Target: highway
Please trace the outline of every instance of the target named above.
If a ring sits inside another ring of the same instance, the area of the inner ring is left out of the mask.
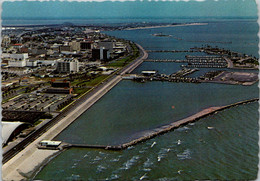
[[[130,73],[132,71],[146,59],[148,55],[144,49],[139,45],[137,44],[140,52],[140,56],[138,58],[122,69],[115,75],[114,75],[98,86],[94,88],[91,92],[85,95],[79,99],[67,109],[63,111],[57,116],[37,129],[29,135],[23,140],[11,149],[7,151],[3,151],[3,156],[2,163],[4,164],[6,163],[17,154],[24,149],[31,143],[36,144],[41,140],[35,141],[39,137],[47,139],[52,139],[68,126],[79,116],[83,113],[104,95],[110,90],[119,82],[122,80],[122,75],[126,73]],[[59,129],[57,128],[52,132],[54,126],[59,126]]]

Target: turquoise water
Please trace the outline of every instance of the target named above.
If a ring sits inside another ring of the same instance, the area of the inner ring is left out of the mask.
[[[256,179],[258,159],[258,103],[253,103],[235,107],[202,119],[194,124],[191,124],[120,152],[85,149],[71,149],[64,152],[55,158],[37,175],[35,179],[50,180],[137,180],[141,179],[154,180],[192,180],[196,179],[243,180],[251,180]],[[160,126],[186,117],[211,106],[220,106],[260,96],[257,85],[249,86],[214,84],[209,83],[203,84],[176,83],[164,82],[153,82],[139,83],[125,80],[121,82],[103,97],[64,131],[54,139],[72,143],[103,144],[116,145],[126,142],[143,135],[145,131],[153,129]],[[213,46],[217,46],[252,55],[258,57],[258,40],[257,36],[258,26],[255,21],[220,21],[210,23],[204,26],[193,26],[124,31],[104,32],[117,37],[128,39],[138,43],[148,50],[186,50],[192,47],[201,45],[203,41]],[[138,73],[143,70],[157,70],[161,73],[170,74],[180,69],[179,64],[173,63],[163,63],[145,62],[133,72]],[[187,54],[183,53],[149,53],[149,59],[182,59]],[[168,37],[153,37],[154,33],[169,34],[183,39],[179,40]],[[228,44],[222,43],[211,43],[215,41],[222,42],[233,42]],[[201,75],[205,69],[195,73]],[[206,127],[214,127],[211,131]],[[193,55],[198,53],[187,53]],[[177,143],[179,139],[181,144]]]

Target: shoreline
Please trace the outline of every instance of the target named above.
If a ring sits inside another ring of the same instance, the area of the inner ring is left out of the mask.
[[[142,53],[140,58],[138,58],[122,69],[118,74],[113,76],[109,82],[106,82],[100,86],[100,90],[96,90],[96,92],[92,95],[81,105],[75,108],[70,114],[65,117],[49,130],[33,142],[7,162],[2,168],[3,172],[3,180],[19,180],[26,179],[31,176],[38,173],[51,159],[56,157],[60,152],[56,150],[41,150],[37,148],[37,143],[44,139],[53,139],[71,124],[83,113],[108,92],[118,83],[122,80],[121,75],[132,71],[139,65],[143,62],[143,59],[147,58],[147,54],[141,46],[137,44],[137,45]],[[152,137],[150,136],[144,139],[149,139]],[[135,144],[137,140],[133,140]],[[164,125],[161,129],[165,128]],[[161,134],[166,133],[163,131]],[[170,130],[166,130],[167,133]],[[138,143],[143,141],[138,141]]]
[[[34,145],[32,144],[25,148],[32,147],[26,151],[26,149],[16,155],[17,159],[11,159],[13,163],[10,168],[5,168],[6,165],[3,166],[3,170],[7,169],[10,171],[8,173],[3,175],[3,180],[20,180],[35,177],[38,172],[48,164],[48,162],[54,158],[67,149],[59,150],[54,150],[38,149],[36,144],[41,140],[42,140],[45,135],[43,135],[38,139],[34,141]],[[257,98],[253,98],[255,99],[251,99],[234,103],[228,105],[211,107],[205,109],[185,118],[159,127],[154,129],[141,132],[142,136],[127,143],[122,144],[118,150],[122,150],[128,148],[126,147],[132,146],[150,139],[168,132],[186,124],[200,120],[200,119],[226,109],[240,105],[249,103],[254,102],[260,100]],[[28,167],[24,167],[25,164]],[[7,170],[4,172],[3,173],[7,172]]]
[[[59,151],[55,150],[42,150],[37,148],[37,144],[42,140],[51,140],[59,134],[71,124],[82,114],[86,111],[108,92],[123,79],[121,76],[127,72],[131,72],[139,65],[143,62],[143,59],[147,59],[148,55],[144,49],[138,44],[136,44],[141,52],[141,56],[136,59],[129,64],[121,70],[119,75],[113,75],[110,81],[105,83],[98,87],[96,91],[85,101],[80,105],[73,110],[66,116],[56,124],[26,147],[3,165],[2,166],[2,176],[3,180],[23,180],[38,169],[45,160],[53,156],[53,154]]]
[[[259,101],[259,98],[252,98],[254,99],[250,99],[233,103],[227,105],[221,106],[219,106],[209,107],[191,115],[185,118],[157,127],[152,129],[139,132],[138,135],[140,135],[139,138],[134,139],[131,141],[114,146],[108,145],[96,145],[82,144],[78,144],[62,143],[65,144],[57,149],[62,150],[69,148],[83,148],[100,149],[107,150],[120,151],[126,149],[139,143],[144,142],[157,136],[161,135],[185,125],[194,122],[218,112],[226,110],[239,105],[246,104],[254,102]]]
[[[185,118],[179,120],[153,129],[140,132],[141,136],[138,138],[126,143],[124,143],[118,146],[105,146],[103,149],[102,147],[98,148],[89,146],[85,147],[85,148],[92,149],[99,149],[117,151],[121,151],[127,149],[127,148],[138,144],[144,142],[153,138],[167,133],[187,124],[195,122],[206,117],[233,107],[240,105],[251,103],[258,101],[259,101],[259,98],[253,98],[255,99],[251,99],[243,101],[236,102],[228,105],[222,106],[216,106],[207,108]],[[45,159],[39,167],[35,167],[33,171],[32,172],[31,177],[34,178],[41,170],[43,168],[48,164],[48,162],[60,154],[64,151],[69,150],[67,149],[72,148],[75,146],[70,146],[66,147],[54,154]],[[84,148],[84,146],[79,146],[82,148]]]
[[[169,25],[165,25],[151,26],[138,27],[134,28],[127,28],[123,30],[134,30],[145,29],[160,28],[171,27],[186,26],[195,26],[208,25],[208,23],[188,23],[186,24]]]

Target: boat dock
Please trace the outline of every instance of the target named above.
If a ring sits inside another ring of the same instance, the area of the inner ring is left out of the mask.
[[[144,60],[144,62],[170,62],[183,63],[187,61],[185,60],[175,60],[161,59],[153,60],[149,59],[145,59],[147,60]]]
[[[183,69],[178,71],[178,72],[171,74],[170,77],[183,77],[190,74],[194,73],[194,72],[199,70],[197,69],[191,69],[183,68]]]
[[[192,48],[197,50],[199,50],[198,51],[206,53],[210,55],[220,56],[224,58],[228,65],[226,66],[229,68],[233,68],[252,69],[258,69],[258,58],[251,55],[244,54],[242,53],[236,52],[226,49],[216,47],[206,46],[204,47],[196,48]]]
[[[168,52],[175,53],[190,52],[198,52],[200,51],[194,49],[192,50],[145,50],[148,52],[153,52],[168,53]]]
[[[196,71],[198,71],[198,69],[194,69],[183,68],[177,72],[173,73],[169,75],[161,74],[159,74],[155,71],[142,71],[142,74],[127,74],[122,76],[122,79],[127,80],[133,80],[141,82],[150,81],[161,81],[176,82],[180,82],[195,83],[199,83],[199,79],[198,78],[186,77],[185,76],[189,74],[191,74]],[[150,74],[148,74],[144,72],[153,72]]]
[[[171,123],[154,129],[144,133],[144,136],[126,143],[116,146],[97,145],[79,144],[75,144],[63,143],[56,149],[64,149],[76,147],[79,148],[89,148],[98,149],[111,150],[118,151],[123,150],[129,147],[148,140],[153,138],[159,135],[161,135],[168,132],[178,128],[189,123],[191,123],[200,120],[200,119],[218,112],[226,109],[240,105],[249,103],[259,101],[259,98],[253,98],[255,99],[251,99],[243,101],[238,102],[224,106],[215,107],[211,107],[203,110],[193,115],[188,117]],[[39,148],[42,149],[52,149],[54,148],[50,148],[44,147],[46,148]]]
[[[188,63],[188,65],[182,65],[182,67],[195,68],[226,68],[230,64],[229,61],[222,57],[216,56],[190,56],[188,55],[184,57],[187,59],[183,60],[176,60],[160,59],[153,60],[149,59],[144,61],[149,62],[167,62],[184,63]]]

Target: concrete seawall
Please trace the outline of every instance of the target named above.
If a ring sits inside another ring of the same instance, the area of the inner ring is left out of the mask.
[[[4,164],[3,163],[2,169],[3,173],[2,178],[4,180],[27,180],[24,175],[31,175],[33,171],[38,169],[43,161],[47,158],[59,151],[57,150],[46,150],[38,149],[37,145],[40,141],[45,140],[52,140],[72,123],[83,113],[89,108],[103,96],[122,80],[121,75],[127,72],[131,71],[143,62],[143,59],[147,58],[147,54],[143,48],[139,44],[138,46],[141,52],[141,56],[135,60],[126,67],[124,67],[119,75],[114,75],[106,82],[101,85],[95,89],[93,93],[79,106],[74,106],[73,110],[72,110],[54,125],[32,142],[19,152],[13,157]]]
[[[116,146],[93,145],[75,144],[69,144],[64,147],[68,148],[73,147],[87,148],[102,149],[109,150],[113,150],[117,151],[125,149],[129,147],[145,141],[153,138],[159,135],[161,135],[168,132],[178,128],[189,123],[191,123],[199,120],[200,119],[213,114],[219,111],[220,111],[233,107],[243,104],[259,101],[259,98],[256,98],[252,99],[238,102],[224,106],[215,107],[211,107],[203,110],[193,115],[188,117],[160,127],[149,131],[143,136],[139,138],[124,144]]]

